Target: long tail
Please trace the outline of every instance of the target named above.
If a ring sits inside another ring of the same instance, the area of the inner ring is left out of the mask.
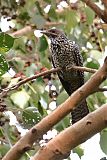
[[[64,80],[66,79],[62,78],[59,74],[59,78],[64,88],[68,94],[69,96],[77,89],[84,84],[84,78],[83,74],[82,76],[78,76],[74,78],[76,79],[73,79],[73,76],[71,77],[70,82]],[[86,99],[85,99],[79,103],[77,107],[76,105],[76,108],[71,112],[72,118],[72,124],[76,123],[78,121],[87,115],[89,112],[87,104]]]
[[[75,109],[71,112],[72,118],[72,124],[73,124],[80,120],[88,114],[89,112],[86,100],[82,100],[84,101],[81,101]]]

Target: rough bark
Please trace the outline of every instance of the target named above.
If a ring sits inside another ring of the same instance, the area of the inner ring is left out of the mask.
[[[43,119],[36,125],[28,131],[28,133],[17,142],[4,157],[3,160],[14,160],[18,159],[28,150],[30,150],[34,142],[35,142],[42,138],[43,134],[44,134],[56,124],[62,119],[69,113],[70,113],[72,109],[76,107],[79,102],[97,90],[98,90],[99,85],[106,79],[107,75],[107,56],[103,65],[88,81],[81,87],[77,90],[62,104],[54,111]]]

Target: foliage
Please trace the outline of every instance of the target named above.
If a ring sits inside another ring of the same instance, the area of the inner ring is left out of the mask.
[[[79,44],[84,60],[84,66],[98,69],[104,57],[107,44],[107,33],[100,29],[99,26],[100,19],[96,16],[94,12],[81,1],[74,3],[68,2],[66,7],[62,7],[59,0],[54,1],[50,0],[35,1],[19,0],[17,3],[15,0],[11,0],[5,1],[1,0],[0,4],[1,14],[1,18],[7,19],[7,24],[10,22],[14,24],[14,27],[10,25],[8,28],[8,34],[3,32],[3,28],[1,26],[0,41],[0,76],[1,90],[12,85],[25,78],[41,72],[51,68],[50,56],[49,52],[47,39],[43,36],[39,38],[34,35],[34,29],[47,29],[53,27],[61,29],[67,34],[70,39],[75,40]],[[0,132],[0,137],[1,141],[0,148],[0,158],[2,158],[8,150],[20,137],[20,133],[19,129],[16,124],[12,126],[8,123],[10,118],[6,111],[11,111],[16,117],[20,127],[24,129],[32,126],[53,110],[50,105],[52,101],[55,101],[57,105],[58,105],[65,101],[68,96],[62,87],[58,79],[56,74],[51,74],[53,75],[44,76],[25,84],[16,90],[9,92],[7,96],[3,97],[0,101],[1,105],[0,110],[0,123],[1,127]],[[106,94],[102,93],[96,93],[87,98],[88,104],[90,111],[94,111],[95,109],[99,107],[106,102]],[[69,126],[70,122],[70,116],[68,116],[54,127],[58,132]],[[101,137],[100,142],[101,148],[106,155],[107,153],[107,143],[105,140],[107,136],[107,132],[105,131],[101,133]],[[31,26],[32,30],[21,36],[19,35],[16,39],[12,34],[28,25]],[[84,154],[84,150],[78,147],[73,150],[73,152],[78,154],[80,158]],[[23,156],[23,160],[28,159],[32,152],[30,152]],[[85,79],[88,80],[92,74],[89,73],[85,73]],[[49,11],[45,12],[47,6],[51,4]],[[52,89],[50,84],[50,80],[54,87]],[[10,67],[12,69],[12,73],[8,71]],[[9,131],[5,135],[7,126]],[[106,86],[106,80],[102,86]],[[13,70],[15,73],[13,76]],[[100,2],[96,0],[95,2]]]

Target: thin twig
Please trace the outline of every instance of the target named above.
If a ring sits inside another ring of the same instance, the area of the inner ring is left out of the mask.
[[[107,88],[100,88],[100,87],[95,91],[98,92],[103,92],[107,91]]]
[[[100,23],[98,27],[99,27],[99,29],[107,30],[107,23]]]
[[[45,27],[49,27],[54,26],[64,25],[66,23],[64,22],[49,22],[47,21],[45,25]]]
[[[77,70],[85,72],[94,73],[98,70],[96,69],[95,69],[84,67],[78,66],[74,66],[67,69],[70,70]]]
[[[8,88],[3,89],[3,90],[0,94],[0,96],[4,96],[5,95],[10,91],[18,89],[20,86],[26,83],[35,79],[39,77],[44,76],[49,74],[58,72],[62,70],[61,68],[53,68],[47,71],[45,71],[41,73],[35,75],[24,79],[20,81],[16,84],[15,85]],[[78,70],[86,72],[94,73],[98,70],[89,68],[86,67],[75,66],[65,69],[68,70]]]
[[[0,142],[3,143],[8,144],[8,141],[4,140],[6,139],[0,138]]]
[[[27,26],[26,25],[23,29],[22,27],[21,29],[16,31],[12,33],[10,33],[12,37],[13,36],[17,37],[22,36],[28,34],[29,32],[33,32],[36,28],[36,26],[32,24]],[[66,23],[62,22],[49,22],[47,21],[44,26],[44,27],[48,27],[55,26],[63,25]]]
[[[30,32],[34,31],[33,30],[31,26],[25,26],[25,27],[12,33],[9,34],[12,36],[17,37],[22,36],[29,33]]]

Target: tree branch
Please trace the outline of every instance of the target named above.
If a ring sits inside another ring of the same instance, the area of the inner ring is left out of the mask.
[[[89,6],[102,20],[106,23],[107,23],[107,13],[106,9],[104,10],[100,9],[95,3],[90,0],[81,0],[86,3],[88,7]]]
[[[87,97],[91,94],[96,91],[100,84],[106,79],[107,75],[107,56],[103,65],[88,81],[71,95],[65,102],[58,107],[50,114],[44,118],[36,125],[28,131],[26,135],[22,137],[4,157],[2,160],[15,160],[20,158],[27,150],[31,149],[32,146],[34,142],[41,139],[43,135],[44,134],[56,124],[62,119],[69,113],[73,110],[72,109],[76,107],[83,99]],[[84,131],[83,129],[82,132]]]
[[[35,75],[24,79],[20,81],[15,85],[8,88],[3,89],[3,90],[0,94],[1,97],[5,95],[10,91],[18,89],[20,86],[28,82],[33,80],[42,76],[49,75],[49,74],[58,72],[62,70],[61,68],[53,68],[47,71],[45,71],[41,73]],[[89,68],[86,67],[74,66],[66,69],[69,70],[78,70],[86,72],[94,73],[98,70]]]
[[[99,25],[99,29],[107,30],[107,23],[100,23]]]
[[[107,104],[104,105],[98,109],[96,111],[92,112],[85,117],[81,120],[76,123],[72,126],[71,126],[60,133],[53,139],[49,141],[46,145],[47,146],[42,147],[35,155],[31,160],[60,160],[64,159],[68,157],[71,150],[77,146],[84,142],[93,136],[97,133],[104,129],[106,126],[107,128]]]
[[[107,15],[107,4],[106,0],[102,0],[103,4],[104,4],[105,10],[100,9],[95,3],[90,0],[81,0],[86,3],[88,7],[89,6],[105,23],[107,23],[107,17],[106,19]],[[29,25],[27,26],[26,26],[23,28],[19,30],[9,34],[12,34],[10,35],[17,37],[22,36],[29,33],[29,32],[33,32],[33,30],[37,27],[34,25]],[[64,22],[49,22],[47,21],[44,26],[45,27],[49,27],[53,26],[64,25]]]
[[[32,24],[32,25],[25,26],[25,27],[19,30],[9,34],[11,34],[11,36],[13,36],[17,37],[22,36],[28,34],[29,32],[33,32],[36,28],[36,26]],[[44,26],[44,27],[48,27],[55,26],[64,25],[64,22],[49,22],[47,21]]]
[[[0,138],[0,142],[7,144],[8,144],[8,141],[4,140],[6,139]]]
[[[104,5],[105,9],[107,9],[107,0],[101,0]]]
[[[100,88],[100,87],[95,91],[98,92],[103,92],[107,91],[107,88]]]
[[[22,36],[29,33],[29,32],[33,32],[33,28],[30,26],[25,26],[25,27],[19,30],[9,34],[11,34],[11,36],[17,37]]]

